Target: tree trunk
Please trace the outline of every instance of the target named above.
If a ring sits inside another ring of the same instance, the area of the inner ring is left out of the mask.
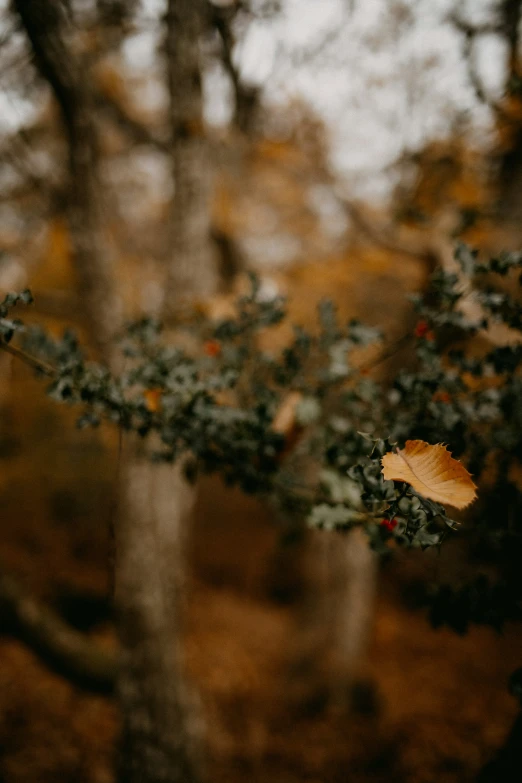
[[[321,531],[308,531],[303,542],[302,559],[303,577],[302,594],[298,603],[291,667],[293,673],[290,679],[290,699],[302,705],[330,701],[349,710],[353,687],[357,682],[370,640],[373,623],[378,572],[378,559],[369,547],[366,535],[361,531],[355,530],[347,533],[332,533]],[[295,549],[289,553],[293,560],[298,554]]]
[[[102,222],[103,199],[98,174],[98,149],[89,90],[81,65],[66,45],[64,33],[66,22],[63,4],[42,0],[13,0],[32,48],[36,66],[49,85],[58,104],[67,136],[70,179],[70,197],[67,216],[69,224],[78,289],[91,338],[100,355],[107,360],[110,353],[110,341],[120,323],[120,303],[115,291],[115,283]]]
[[[520,119],[520,105],[522,101],[520,86],[516,86],[521,76],[519,45],[522,14],[522,0],[502,0],[499,9],[502,29],[508,48],[506,91],[508,95],[512,94],[511,101],[517,104],[515,111],[510,111],[505,117],[501,116],[498,121],[502,123],[508,122],[508,133],[511,138],[509,148],[501,157],[499,171],[499,196],[498,203],[499,217],[506,230],[507,240],[519,244],[522,239],[522,126]]]
[[[124,729],[120,779],[126,783],[193,783],[198,777],[195,745],[199,730],[198,711],[188,695],[184,679],[180,633],[184,590],[183,581],[185,559],[184,532],[193,497],[178,468],[150,464],[132,442],[121,464],[120,506],[115,533],[116,553],[115,596],[122,657],[119,691]],[[98,150],[89,94],[81,64],[65,42],[65,22],[61,4],[42,0],[14,0],[33,50],[38,68],[50,86],[59,105],[67,135],[69,153],[71,198],[68,217],[80,295],[93,342],[106,360],[114,366],[110,340],[120,321],[114,278],[110,270],[100,208],[101,194],[98,178]],[[179,294],[202,293],[211,290],[209,193],[210,182],[205,143],[199,126],[194,138],[182,128],[190,129],[195,105],[201,110],[200,80],[194,59],[202,26],[203,5],[199,2],[170,2],[168,19],[169,40],[176,53],[173,60],[169,59],[169,77],[180,104],[172,111],[177,123],[173,139],[173,156],[176,185],[172,214],[173,236],[168,307]]]
[[[123,460],[120,520],[116,535],[116,595],[124,654],[120,690],[124,724],[121,775],[122,783],[191,783],[200,779],[202,723],[194,695],[188,690],[183,663],[182,621],[185,590],[186,541],[189,534],[194,491],[184,479],[181,466],[154,465],[131,447],[130,456]],[[210,210],[211,182],[208,145],[203,132],[199,44],[204,31],[204,5],[201,1],[170,0],[166,17],[167,67],[171,104],[173,197],[170,221],[170,252],[163,315],[168,319],[182,301],[214,292],[217,280],[213,267]]]
[[[115,597],[119,615],[123,655],[119,691],[123,712],[123,738],[121,750],[121,780],[130,783],[189,783],[198,779],[199,739],[202,732],[193,695],[187,689],[183,667],[182,617],[185,587],[186,540],[193,503],[193,491],[182,478],[176,466],[153,464],[147,456],[137,454],[133,443],[128,456],[122,461],[120,522],[116,529]]]
[[[213,294],[217,287],[217,270],[211,242],[211,199],[212,175],[209,146],[204,131],[202,107],[200,45],[207,26],[207,13],[204,0],[169,0],[166,18],[166,42],[170,103],[170,124],[172,135],[172,168],[174,187],[170,225],[170,258],[165,309],[168,314],[184,299]]]
[[[378,574],[378,558],[370,548],[366,534],[360,530],[355,530],[331,536],[329,549],[330,585],[327,595],[330,602],[331,632],[330,658],[332,669],[331,690],[332,700],[345,707],[351,707],[352,689],[361,671],[361,666],[368,651],[373,625]]]

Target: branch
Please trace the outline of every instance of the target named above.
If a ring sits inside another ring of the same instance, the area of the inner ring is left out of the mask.
[[[43,78],[48,82],[59,105],[66,129],[71,138],[77,133],[74,111],[77,100],[78,85],[82,83],[80,69],[76,67],[76,63],[71,62],[61,34],[62,28],[67,19],[66,7],[61,3],[46,3],[41,0],[37,2],[26,0],[14,0],[14,5],[30,42],[35,62]]]
[[[92,93],[96,106],[104,112],[127,136],[132,141],[137,144],[145,144],[156,147],[161,151],[166,153],[170,153],[170,144],[152,131],[148,127],[129,115],[117,100],[98,89],[97,91]]]
[[[102,649],[66,624],[57,614],[50,609],[41,605],[25,592],[12,578],[0,573],[0,620],[3,628],[8,628],[11,633],[24,642],[48,665],[58,673],[76,684],[94,691],[108,693],[113,690],[117,674],[117,660],[113,654]]]
[[[505,31],[503,25],[499,23],[488,23],[480,25],[474,25],[461,18],[457,13],[453,13],[448,16],[448,20],[464,37],[464,46],[463,53],[468,69],[468,76],[477,98],[480,102],[488,106],[500,116],[506,113],[499,104],[488,97],[485,91],[481,80],[473,64],[473,45],[477,37],[481,35],[494,34],[502,35]]]
[[[414,335],[410,333],[406,333],[381,351],[376,357],[360,364],[355,367],[358,372],[364,374],[374,369],[374,368],[388,359],[393,357],[402,349],[408,345],[413,339]]]
[[[522,16],[522,0],[502,0],[500,5],[501,25],[503,33],[508,42],[509,48],[509,55],[508,59],[509,65],[509,80],[519,77],[519,59],[520,24]]]
[[[355,204],[344,200],[343,205],[350,218],[360,231],[370,239],[381,247],[394,253],[398,253],[418,259],[428,260],[430,271],[437,263],[436,253],[429,243],[422,245],[415,243],[409,243],[401,240],[391,235],[387,226],[377,226],[375,222],[367,219]]]
[[[0,339],[0,349],[19,359],[20,360],[32,369],[52,378],[56,377],[56,370],[50,365],[28,354],[22,350]]]
[[[240,89],[240,79],[238,70],[233,61],[232,53],[234,42],[230,27],[231,20],[236,14],[238,9],[227,7],[221,8],[209,2],[208,5],[211,20],[220,38],[222,46],[223,64],[231,79],[237,99],[237,94]]]
[[[258,87],[246,85],[242,82],[240,73],[233,60],[234,37],[231,30],[231,23],[235,16],[241,10],[241,3],[231,7],[219,7],[208,1],[207,5],[211,21],[219,36],[221,42],[222,60],[224,67],[230,78],[234,92],[235,104],[235,122],[240,131],[247,132],[258,100],[260,91]]]
[[[465,20],[456,13],[450,13],[447,18],[450,23],[460,32],[467,36],[472,38],[480,35],[493,34],[502,34],[504,31],[503,25],[499,23],[486,23],[478,25],[475,25]]]

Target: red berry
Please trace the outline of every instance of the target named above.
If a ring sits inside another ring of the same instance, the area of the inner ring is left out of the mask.
[[[209,340],[204,343],[203,348],[204,352],[207,356],[212,357],[218,356],[221,352],[221,345],[219,341],[215,340]]]
[[[414,334],[417,338],[421,339],[423,338],[431,342],[435,340],[435,335],[433,331],[429,328],[429,324],[424,320],[420,320],[416,325],[414,330]]]
[[[398,524],[397,519],[387,520],[389,519],[383,519],[380,524],[381,526],[391,533],[395,528]]]
[[[420,320],[416,325],[414,333],[417,338],[423,338],[430,332],[428,323],[424,320]]]

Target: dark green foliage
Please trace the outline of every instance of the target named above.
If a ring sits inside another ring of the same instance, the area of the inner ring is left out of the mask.
[[[8,293],[0,305],[0,337],[4,342],[9,343],[16,331],[20,329],[21,323],[17,320],[12,320],[7,317],[11,309],[18,304],[29,304],[33,302],[33,298],[31,292],[27,289],[19,294],[13,293]]]
[[[30,293],[9,294],[0,307],[0,332],[5,343],[15,335],[33,363],[44,362],[51,381],[47,391],[55,399],[80,407],[79,427],[94,426],[106,418],[148,440],[152,459],[172,461],[183,459],[190,481],[202,472],[217,472],[247,492],[265,495],[287,514],[305,516],[310,525],[328,530],[362,526],[376,551],[389,554],[391,540],[402,546],[424,548],[439,545],[458,528],[476,552],[487,552],[497,567],[498,578],[430,592],[433,621],[464,630],[469,622],[487,622],[497,627],[519,616],[522,586],[513,554],[522,552],[522,494],[514,475],[522,457],[522,312],[517,298],[522,255],[506,253],[484,264],[468,247],[459,246],[455,254],[465,278],[437,269],[424,296],[413,297],[419,320],[410,338],[415,364],[380,383],[371,378],[372,364],[361,360],[360,348],[382,341],[378,331],[355,321],[342,325],[331,301],[319,304],[317,329],[311,332],[296,327],[292,342],[276,355],[259,348],[258,334],[280,323],[286,314],[283,300],[262,301],[257,279],[253,276],[250,294],[239,300],[235,317],[216,323],[201,318],[190,326],[191,340],[166,341],[160,324],[148,318],[129,325],[120,341],[127,369],[117,375],[86,359],[71,331],[56,341],[40,330],[9,318],[12,307],[31,302]],[[481,488],[479,503],[457,524],[444,507],[417,494],[408,485],[382,479],[381,456],[409,439],[447,443],[454,456],[463,460]],[[300,393],[287,431],[282,432],[271,425],[291,391]],[[507,344],[490,344],[483,331],[498,321],[519,335]],[[472,291],[479,315],[469,320],[460,304]]]

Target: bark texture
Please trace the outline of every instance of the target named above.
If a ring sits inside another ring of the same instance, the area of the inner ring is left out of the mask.
[[[361,665],[367,653],[373,627],[378,573],[378,558],[370,548],[366,534],[362,531],[357,529],[350,532],[333,535],[330,542],[330,572],[331,588],[329,592],[331,625],[331,652],[333,660],[334,679],[331,686],[333,700],[350,707],[351,690],[360,672]]]
[[[14,0],[14,4],[31,45],[36,66],[49,85],[58,104],[66,133],[70,176],[70,196],[67,210],[75,271],[84,312],[93,343],[103,357],[108,358],[110,341],[120,322],[120,303],[115,291],[115,282],[101,216],[103,208],[103,192],[99,180],[98,162],[99,154],[89,89],[81,63],[66,44],[68,23],[62,3],[45,0]]]
[[[168,280],[165,307],[167,313],[173,312],[183,299],[205,296],[214,292],[217,286],[217,268],[212,246],[209,240],[211,232],[211,203],[212,171],[209,146],[204,131],[202,105],[200,46],[208,24],[206,3],[202,0],[168,0],[166,19],[166,44],[170,102],[170,124],[172,135],[172,170],[174,186],[170,225],[170,238]]]
[[[185,585],[186,540],[194,493],[174,466],[153,464],[146,455],[139,456],[131,445],[130,452],[122,462],[120,522],[116,529],[116,601],[119,612],[122,656],[119,690],[123,713],[123,737],[121,759],[121,780],[130,783],[189,783],[198,779],[196,768],[201,749],[198,738],[201,734],[197,706],[187,688],[183,674],[183,647],[182,620]]]
[[[348,709],[351,707],[351,695],[362,668],[373,628],[378,571],[378,559],[369,546],[366,536],[360,529],[345,533],[308,532],[304,541],[303,563],[304,589],[300,603],[295,634],[295,666],[290,688],[291,696],[305,702],[317,699],[317,685],[323,689],[326,700]],[[327,662],[328,680],[324,681],[322,673]]]

